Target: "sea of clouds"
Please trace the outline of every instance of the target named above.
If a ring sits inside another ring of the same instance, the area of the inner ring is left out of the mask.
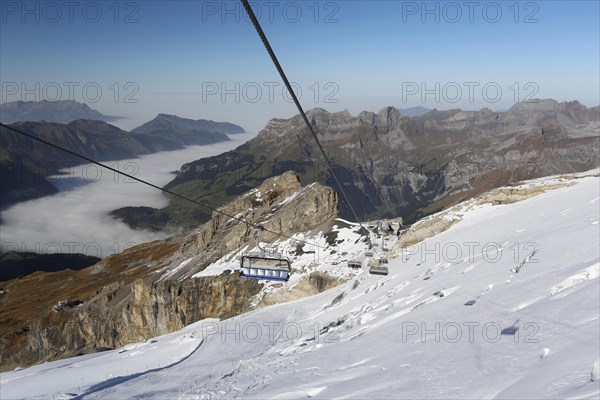
[[[2,211],[2,219],[0,245],[2,251],[31,251],[41,253],[81,253],[98,257],[106,257],[133,245],[166,237],[169,233],[135,230],[109,215],[111,211],[128,206],[143,206],[162,208],[168,204],[168,199],[161,191],[92,164],[87,164],[64,170],[64,174],[49,179],[61,191],[55,195],[20,203]],[[237,147],[256,135],[255,133],[230,135],[231,141],[202,146],[193,146],[180,150],[155,153],[134,159],[105,162],[110,166],[162,187],[174,178],[174,172],[187,162],[219,154]]]

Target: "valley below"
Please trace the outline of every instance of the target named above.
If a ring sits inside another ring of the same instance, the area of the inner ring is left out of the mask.
[[[49,179],[59,190],[58,194],[20,203],[2,211],[2,233],[1,246],[2,252],[10,251],[48,253],[78,253],[101,258],[120,252],[126,248],[142,243],[166,237],[181,229],[175,225],[169,230],[155,232],[133,229],[109,215],[116,209],[128,206],[165,207],[168,203],[168,197],[160,191],[92,164],[82,164],[62,171],[61,175],[52,175]],[[220,154],[244,143],[256,134],[250,133],[233,135],[230,141],[203,146],[191,146],[181,150],[169,151],[106,163],[112,167],[160,186],[169,182],[182,164],[191,160]]]

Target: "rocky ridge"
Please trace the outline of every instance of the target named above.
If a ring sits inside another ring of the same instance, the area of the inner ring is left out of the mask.
[[[235,273],[240,253],[254,248],[254,230],[246,223],[215,213],[210,221],[189,234],[180,234],[167,239],[143,244],[104,259],[95,265],[79,271],[62,271],[54,273],[35,273],[22,279],[5,282],[0,300],[0,350],[3,370],[44,361],[116,347],[173,331],[202,318],[228,318],[261,305],[278,301],[273,292],[286,291],[298,285],[303,290],[296,290],[295,297],[319,292],[350,278],[333,277],[316,270],[289,282],[275,284],[241,278]],[[317,183],[303,187],[295,173],[289,172],[267,180],[260,186],[221,208],[223,212],[253,224],[259,224],[276,233],[267,233],[260,238],[264,242],[277,242],[270,246],[282,246],[282,235],[297,235],[301,232],[312,232],[321,238],[322,248],[329,246],[322,233],[330,231],[337,214],[337,197],[334,191]],[[295,242],[288,240],[286,250],[279,249],[291,257],[301,257],[301,252]],[[76,306],[56,312],[51,307],[66,299]],[[224,267],[218,274],[201,275],[212,263]],[[268,300],[262,301],[266,291],[270,293]],[[352,243],[361,236],[355,233]]]
[[[405,117],[395,107],[387,107],[376,113],[364,111],[355,116],[346,111],[332,113],[320,108],[310,110],[307,114],[333,164],[334,169],[360,218],[364,220],[376,218],[401,216],[411,222],[493,188],[526,179],[555,174],[589,170],[600,164],[600,107],[589,108],[576,101],[559,103],[549,98],[516,104],[506,112],[497,112],[487,109],[477,111],[447,110],[433,110],[423,116]],[[287,119],[272,119],[257,137],[231,152],[185,164],[177,176],[167,187],[193,197],[205,197],[210,194],[216,205],[255,186],[268,177],[292,169],[298,173],[303,184],[318,182],[332,186],[339,194],[339,189],[300,115]],[[349,205],[340,197],[340,213],[343,218],[355,219]],[[166,211],[183,209],[181,203],[174,199]]]
[[[74,120],[83,119],[90,119],[102,121],[112,121],[118,118],[105,115],[94,109],[90,108],[87,104],[69,100],[63,100],[53,101],[43,100],[41,101],[19,101],[7,102],[0,105],[0,121],[7,124],[22,121],[33,121],[37,122],[41,121],[61,123],[68,123]]]

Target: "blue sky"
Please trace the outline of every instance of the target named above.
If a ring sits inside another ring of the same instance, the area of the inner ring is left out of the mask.
[[[534,97],[581,101],[588,106],[600,104],[600,10],[598,1],[459,1],[455,2],[433,1],[276,1],[253,1],[257,14],[290,80],[296,82],[304,109],[320,107],[333,111],[348,109],[352,114],[364,110],[379,111],[383,106],[479,109],[485,107],[497,110],[509,108],[515,101]],[[188,117],[224,120],[240,124],[248,130],[260,130],[271,117],[290,117],[298,112],[286,98],[280,79],[241,5],[234,1],[122,1],[77,1],[71,6],[64,2],[3,1],[1,11],[0,59],[1,101],[55,99],[84,101],[103,113],[127,117],[114,124],[130,129],[162,112]]]

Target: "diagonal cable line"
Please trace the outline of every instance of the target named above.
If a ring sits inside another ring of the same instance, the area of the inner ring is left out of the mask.
[[[350,208],[356,220],[360,223],[356,213],[348,199],[344,190],[333,168],[333,166],[319,140],[302,107],[288,79],[262,29],[248,1],[249,0],[241,0],[248,14],[270,57],[281,77],[283,81],[310,132],[315,140],[317,145],[324,157],[344,199]]]
[[[326,248],[304,240],[294,238],[265,228],[261,225],[249,222],[240,217],[234,216],[215,208],[209,206],[167,189],[161,187],[145,180],[136,177],[130,174],[123,172],[108,165],[51,142],[4,123],[0,123],[1,127],[46,145],[67,153],[101,167],[161,191],[183,200],[189,202],[238,221],[256,229],[274,234],[287,239],[324,249]]]
[[[277,58],[248,1],[249,0],[241,0],[242,3],[271,59],[284,83],[303,119],[314,139],[319,149],[328,165],[330,171],[345,201],[348,205],[354,217],[362,229],[366,229],[361,223],[338,178],[331,162],[318,138],[303,109],[282,67]],[[379,255],[374,246],[372,250]]]

